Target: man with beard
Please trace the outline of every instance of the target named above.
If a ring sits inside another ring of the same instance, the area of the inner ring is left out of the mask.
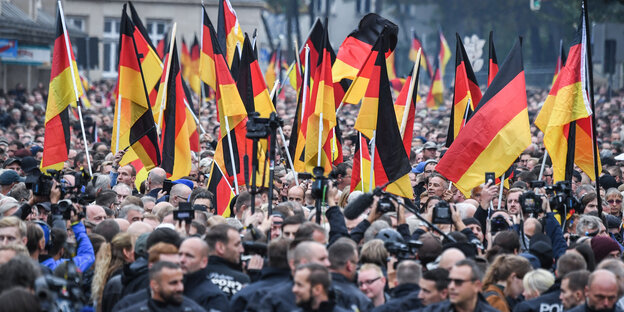
[[[295,296],[296,305],[306,312],[311,311],[348,311],[336,305],[333,296],[330,291],[331,285],[331,279],[328,269],[322,265],[315,263],[308,263],[298,266],[295,272],[292,290]]]
[[[198,312],[205,311],[203,308],[187,297],[183,296],[184,289],[183,280],[183,272],[179,265],[171,262],[163,261],[159,261],[152,266],[149,271],[151,298],[146,300],[141,301],[121,311],[125,312],[146,311],[156,312],[161,311],[196,311]]]

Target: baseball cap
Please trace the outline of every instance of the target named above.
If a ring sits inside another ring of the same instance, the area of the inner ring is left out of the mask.
[[[13,170],[6,170],[1,174],[0,175],[0,185],[9,185],[16,182],[24,182],[25,178],[19,176],[17,172]]]

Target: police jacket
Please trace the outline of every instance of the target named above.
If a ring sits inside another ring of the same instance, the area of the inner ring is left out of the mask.
[[[250,284],[239,291],[231,298],[230,305],[230,311],[258,311],[260,306],[261,300],[267,293],[277,285],[287,283],[291,281],[291,272],[287,269],[281,269],[270,267],[264,267],[261,272],[260,280]]]
[[[420,290],[419,286],[416,284],[408,283],[399,285],[393,289],[392,294],[392,299],[388,300],[385,304],[379,306],[372,310],[374,312],[391,312],[404,311],[417,308],[422,307],[422,303],[418,297]]]
[[[179,312],[205,312],[207,311],[192,300],[184,296],[182,304],[178,305],[170,303],[166,303],[150,299],[143,300],[132,305],[126,308],[118,311],[121,312],[174,312],[172,311]]]
[[[561,290],[560,287],[560,280],[556,280],[555,284],[554,284],[545,292],[540,296],[536,298],[518,303],[513,310],[515,312],[527,312],[531,311],[540,312],[556,312],[563,311],[563,306],[559,298]]]
[[[219,287],[229,300],[234,294],[240,290],[250,282],[250,278],[242,272],[239,265],[230,262],[218,256],[210,256],[209,259],[208,265],[206,269],[208,273],[208,277],[212,282],[214,284]]]
[[[184,276],[184,295],[191,299],[208,311],[210,310],[225,311],[229,311],[229,303],[227,298],[220,289],[209,280],[207,269],[202,269]]]

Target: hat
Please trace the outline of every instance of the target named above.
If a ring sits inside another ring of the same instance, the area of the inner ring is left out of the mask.
[[[191,180],[185,179],[180,179],[172,181],[172,184],[183,184],[189,187],[189,188],[193,189],[194,185],[194,184]]]
[[[616,188],[620,185],[618,183],[612,175],[606,174],[599,178],[599,182],[602,187],[607,190],[610,188]]]
[[[531,254],[535,255],[539,259],[541,263],[541,267],[546,268],[551,268],[552,266],[553,253],[551,241],[549,237],[542,233],[537,233],[531,237],[529,250]]]
[[[31,155],[35,155],[39,152],[43,152],[43,148],[42,147],[37,145],[32,145],[30,149]]]
[[[21,159],[21,167],[24,172],[24,173],[28,174],[29,173],[33,170],[38,168],[39,163],[31,156],[27,156]]]
[[[606,224],[608,229],[618,229],[620,226],[622,222],[618,217],[608,214],[604,214],[604,216],[606,220]]]
[[[436,149],[437,151],[438,147],[435,143],[431,141],[427,141],[423,146],[423,149]]]
[[[525,258],[526,258],[530,263],[534,269],[538,269],[541,268],[541,263],[539,259],[534,255],[530,253],[522,253],[518,255]]]
[[[614,251],[620,251],[619,244],[614,240],[608,237],[602,236],[596,236],[591,239],[591,247],[594,253],[596,263],[600,263],[608,254]]]
[[[13,170],[6,170],[1,174],[0,175],[0,185],[9,185],[16,182],[24,182],[25,178],[19,176],[17,172]]]
[[[23,148],[15,151],[14,154],[16,157],[20,157],[20,158],[28,156],[32,156],[32,155],[29,149]]]
[[[423,144],[428,142],[428,140],[423,136],[417,136],[413,139],[417,139],[423,142]]]
[[[473,217],[469,217],[462,220],[463,222],[466,226],[471,225],[477,225],[481,227],[482,227],[480,221]]]
[[[5,168],[10,165],[17,162],[21,167],[21,161],[17,158],[8,158],[3,164],[3,168]]]
[[[134,250],[135,248],[135,254],[139,256],[140,257],[146,257],[147,259],[147,248],[146,250],[147,238],[148,238],[150,233],[143,233],[137,239],[136,238]]]
[[[419,163],[416,167],[412,168],[412,172],[415,173],[423,173],[427,164],[436,161],[433,159],[429,159],[425,161]]]

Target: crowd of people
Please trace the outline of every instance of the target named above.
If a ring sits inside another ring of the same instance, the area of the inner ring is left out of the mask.
[[[331,171],[320,224],[316,222],[316,201],[311,180],[298,180],[287,165],[285,153],[295,109],[295,92],[287,87],[279,97],[277,112],[285,121],[286,142],[279,140],[271,215],[268,210],[269,190],[261,187],[254,195],[243,185],[227,209],[230,216],[218,215],[214,194],[206,190],[219,127],[213,102],[197,106],[199,121],[208,132],[201,134],[201,151],[193,154],[191,173],[181,179],[169,181],[163,168],[150,169],[146,179],[137,184],[137,168],[120,162],[124,152],[112,153],[110,143],[113,123],[112,85],[108,82],[94,83],[86,94],[91,106],[83,110],[88,141],[86,148],[77,119],[72,122],[71,147],[64,170],[52,179],[38,175],[45,137],[44,125],[47,90],[41,85],[30,91],[20,85],[0,97],[0,311],[35,311],[60,309],[94,311],[573,311],[624,311],[623,213],[624,173],[624,130],[621,113],[624,108],[624,92],[596,90],[596,116],[602,171],[598,190],[587,174],[576,168],[571,181],[554,184],[551,160],[544,157],[543,134],[532,126],[533,143],[515,162],[513,175],[505,188],[491,180],[464,195],[434,169],[444,154],[450,102],[433,111],[418,102],[411,153],[413,198],[402,199],[376,193],[371,203],[359,199],[371,195],[350,188],[356,135],[353,129],[359,106],[347,105],[339,113],[344,161]],[[527,89],[530,118],[535,118],[548,93],[546,89]],[[86,176],[88,163],[94,176]],[[190,217],[180,214],[190,208]]]

